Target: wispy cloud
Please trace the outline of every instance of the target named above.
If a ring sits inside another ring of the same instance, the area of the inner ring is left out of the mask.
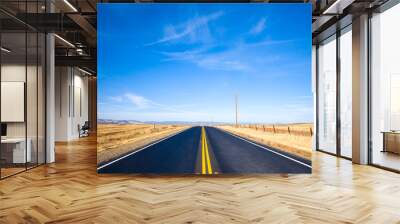
[[[272,40],[266,39],[256,42],[241,42],[231,43],[232,47],[222,51],[215,52],[213,50],[222,46],[224,44],[214,45],[206,45],[202,47],[190,50],[167,52],[158,52],[165,56],[164,61],[183,61],[191,63],[203,68],[211,70],[236,71],[248,71],[254,66],[250,66],[261,59],[259,58],[251,58],[251,59],[243,57],[245,55],[253,55],[254,48],[266,47],[267,46],[286,44],[297,40]],[[269,60],[266,58],[262,58],[263,63]],[[275,59],[278,56],[270,56]]]
[[[262,33],[260,32],[264,31],[266,24],[266,20],[267,19],[263,18],[259,20],[256,25],[252,27],[250,31],[250,34],[255,34],[253,35],[257,34]]]
[[[108,97],[109,101],[107,102],[102,102],[105,104],[109,104],[118,105],[125,104],[125,107],[127,103],[131,104],[136,109],[145,109],[150,107],[155,103],[150,100],[144,97],[145,96],[136,95],[138,94],[127,92],[129,93],[122,94],[124,95],[110,96]]]
[[[152,101],[142,96],[131,93],[127,93],[123,96],[126,98],[134,105],[138,108],[141,109],[148,108],[152,103]]]
[[[264,40],[256,42],[246,43],[246,46],[248,47],[252,47],[269,46],[276,45],[287,44],[295,41],[299,41],[296,39],[278,40],[273,40],[267,39],[265,40]]]
[[[164,33],[163,37],[158,40],[145,44],[145,46],[149,46],[168,42],[184,38],[190,36],[194,37],[194,35],[193,34],[201,28],[206,28],[206,31],[208,31],[208,24],[209,22],[217,19],[224,14],[220,11],[210,14],[194,18],[184,23],[176,25],[167,25],[164,29]]]
[[[159,103],[140,95],[133,93],[129,92],[124,94],[116,96],[108,97],[112,102],[98,104],[100,106],[99,110],[101,117],[106,118],[121,119],[125,119],[129,117],[139,120],[148,121],[156,118],[160,120],[192,120],[199,119],[201,120],[210,116],[208,113],[195,110],[191,110],[188,108],[196,107],[196,104],[169,105]]]
[[[109,96],[109,99],[115,102],[122,102],[123,101],[123,97],[121,96]]]
[[[123,108],[129,108],[131,112],[133,110],[143,111],[144,109],[149,110],[154,110],[154,109],[162,111],[179,112],[191,112],[184,109],[191,107],[196,106],[195,104],[169,105],[159,103],[140,95],[131,92],[127,92],[127,93],[121,95],[115,96],[110,96],[109,98],[112,102],[107,103],[103,102],[103,104],[111,104],[120,109]],[[130,104],[131,106],[127,105]]]
[[[167,57],[164,59],[167,61],[184,61],[195,64],[200,67],[211,70],[237,71],[243,71],[249,68],[244,62],[237,60],[238,57],[233,57],[234,52],[226,51],[225,52],[213,53],[208,51],[208,48],[199,48],[201,49],[190,50],[192,51],[164,52],[160,52]]]
[[[181,51],[169,52],[158,52],[160,53],[167,57],[163,60],[166,61],[195,61],[209,50],[209,48],[204,47],[202,48],[197,48],[199,49]]]
[[[226,56],[222,55],[210,55],[205,57],[204,57],[198,61],[197,62],[198,65],[202,67],[215,70],[234,71],[244,71],[250,68],[249,67],[243,62],[238,60],[226,58],[223,58]]]

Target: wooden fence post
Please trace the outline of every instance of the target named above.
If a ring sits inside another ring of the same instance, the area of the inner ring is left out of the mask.
[[[273,131],[275,135],[276,132],[275,125],[273,125]]]
[[[291,134],[290,131],[290,126],[288,126],[288,130],[289,136]]]
[[[313,134],[312,128],[310,128],[310,136],[314,135]]]

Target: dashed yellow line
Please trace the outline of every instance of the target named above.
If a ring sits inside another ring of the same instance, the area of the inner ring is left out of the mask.
[[[212,174],[212,167],[211,163],[210,158],[207,141],[205,129],[206,128],[202,127],[202,174]]]

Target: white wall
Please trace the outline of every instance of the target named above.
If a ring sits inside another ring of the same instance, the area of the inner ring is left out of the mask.
[[[69,94],[68,96],[70,81],[69,68],[65,67],[56,67],[55,70],[55,141],[64,141],[68,140],[69,126],[68,122],[69,112],[68,110],[69,106]]]
[[[74,108],[72,108],[72,117],[71,124],[72,128],[71,132],[73,137],[79,137],[78,127],[77,129],[78,124],[82,126],[85,122],[86,121],[88,121],[88,78],[80,75],[81,73],[79,75],[75,75],[74,78],[74,93],[75,95],[73,96],[74,100]]]
[[[79,138],[78,125],[83,125],[85,121],[88,121],[88,78],[76,68],[68,67],[56,67],[56,76],[55,107],[55,130],[55,141],[69,141]]]

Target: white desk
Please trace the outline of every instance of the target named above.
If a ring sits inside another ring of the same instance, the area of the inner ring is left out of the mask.
[[[13,149],[12,158],[13,156],[12,162],[15,163],[20,163],[31,162],[31,139],[27,138],[27,143],[26,152],[25,149],[25,138],[7,138],[3,139],[2,137],[1,142],[1,144],[7,146],[14,145]]]

